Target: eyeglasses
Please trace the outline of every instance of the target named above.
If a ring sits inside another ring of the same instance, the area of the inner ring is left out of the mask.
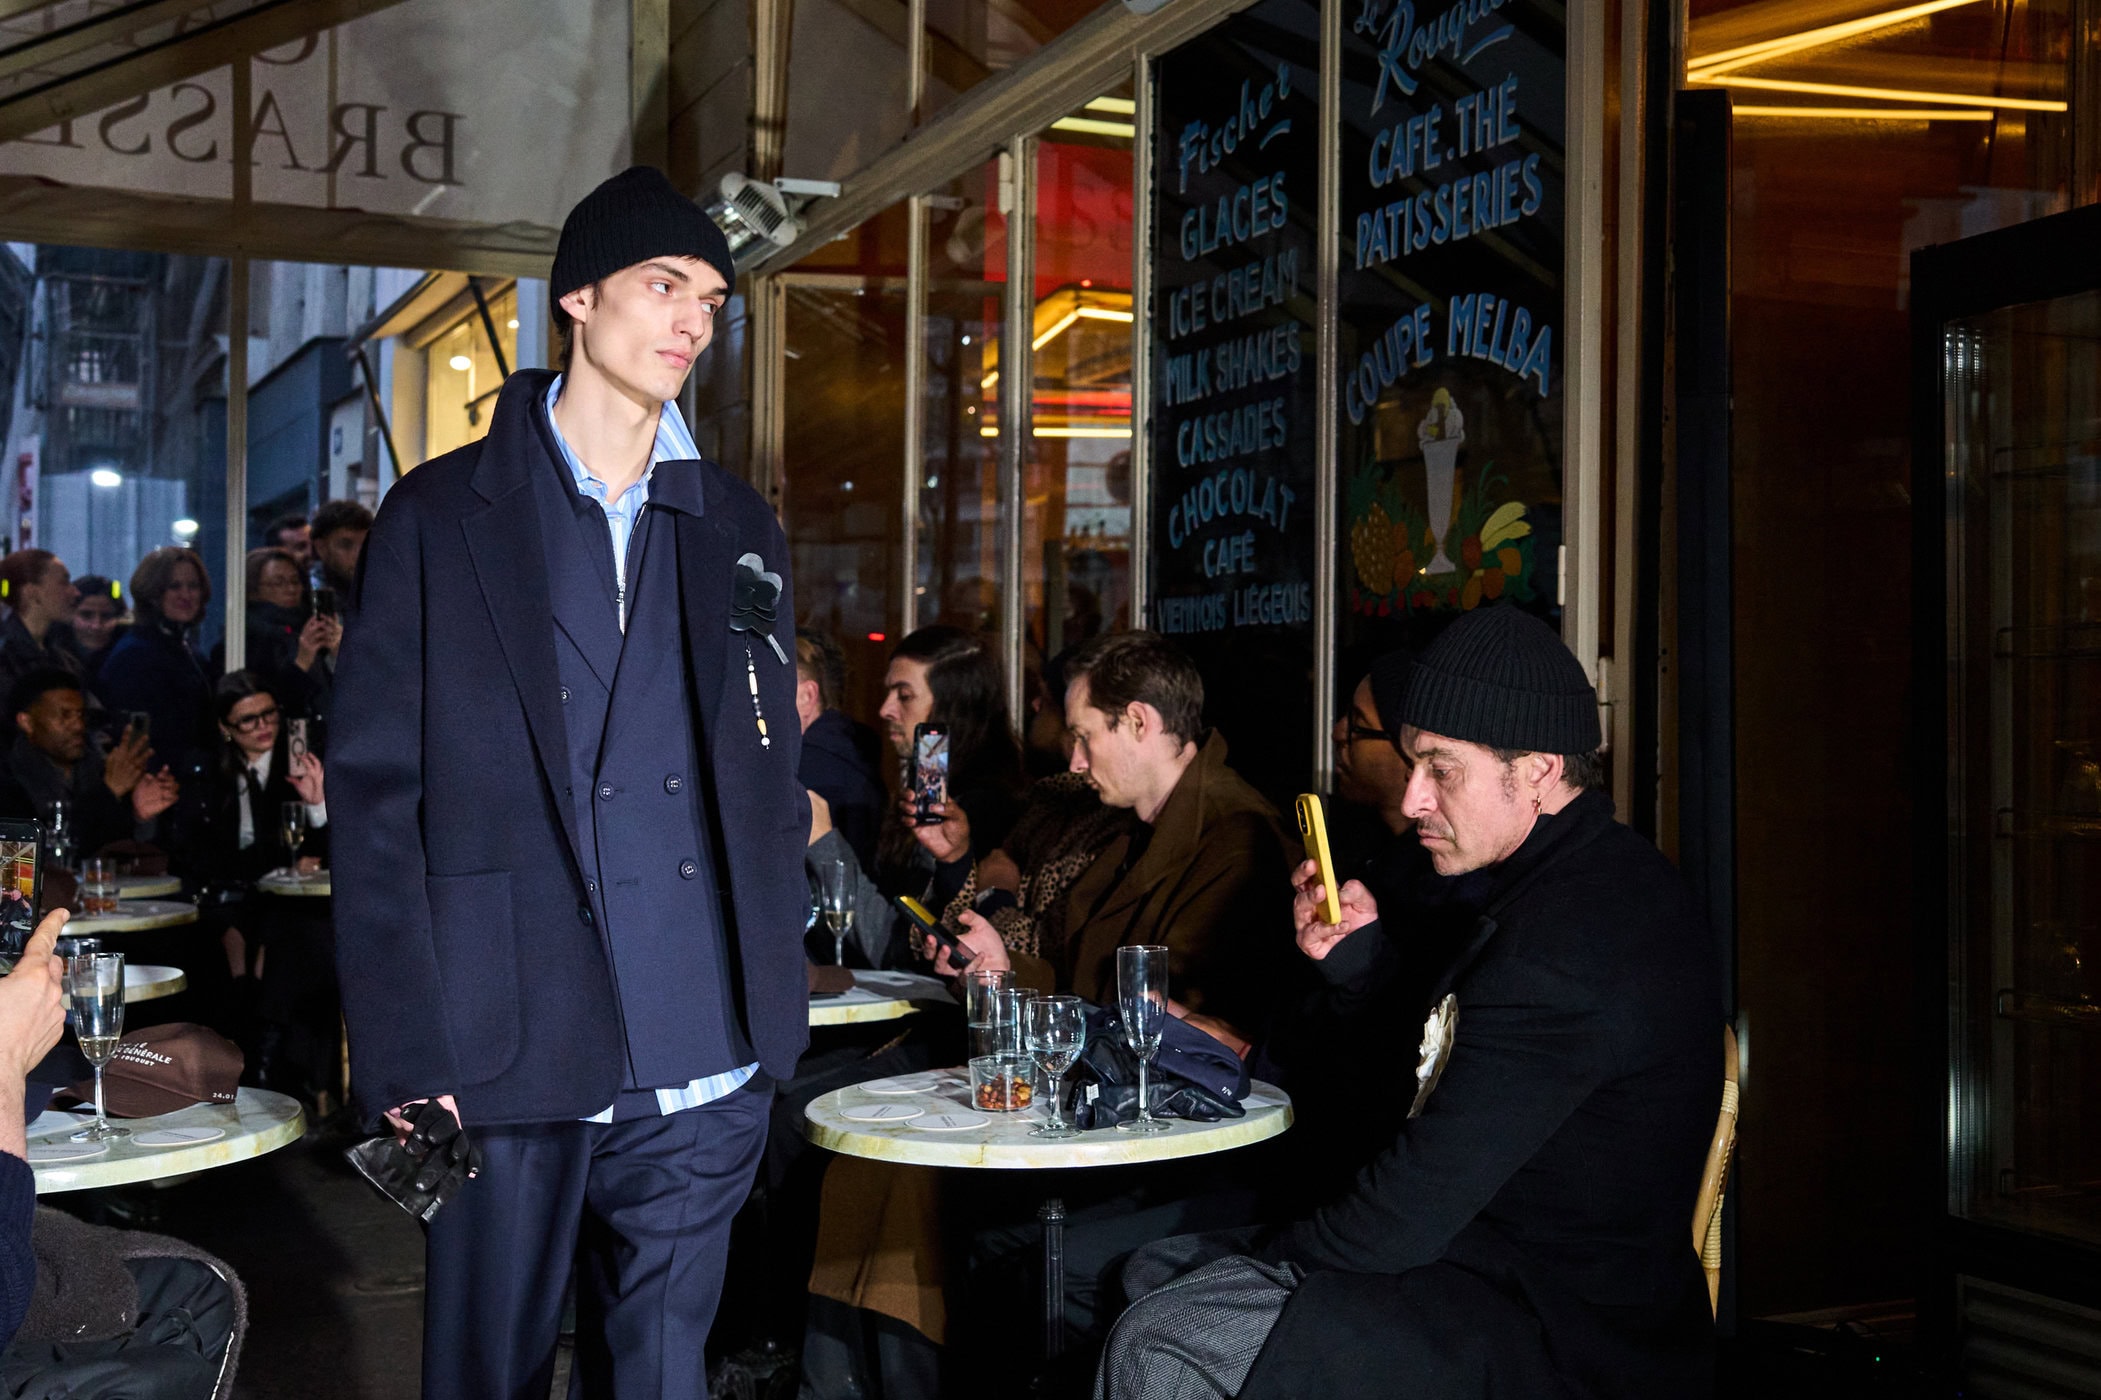
[[[274,723],[280,718],[280,710],[275,706],[248,716],[229,721],[229,727],[243,733],[251,733],[266,724]]]
[[[1347,742],[1353,743],[1361,740],[1370,741],[1393,742],[1393,736],[1385,731],[1366,727],[1358,723],[1354,717],[1346,718],[1347,732]]]

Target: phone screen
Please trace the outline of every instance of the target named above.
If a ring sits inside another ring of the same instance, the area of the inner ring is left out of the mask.
[[[921,723],[915,730],[911,777],[916,825],[939,825],[941,817],[932,813],[930,808],[946,803],[949,760],[949,735],[944,727]]]
[[[10,966],[20,957],[35,929],[40,888],[40,843],[36,824],[24,822],[0,823],[0,957]]]

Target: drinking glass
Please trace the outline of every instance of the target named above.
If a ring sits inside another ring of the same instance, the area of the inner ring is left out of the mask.
[[[822,861],[818,868],[821,904],[826,922],[833,936],[835,951],[835,964],[843,968],[846,940],[853,927],[855,913],[849,894],[847,863],[842,857]]]
[[[1012,970],[979,969],[965,972],[963,979],[970,1059],[1000,1052],[998,999],[1001,993],[1011,991],[1014,985]]]
[[[111,1125],[104,1110],[103,1069],[114,1053],[122,1034],[125,1008],[124,953],[97,951],[74,956],[65,966],[64,981],[80,1049],[94,1069],[95,1122],[71,1136],[73,1141],[102,1142],[131,1136],[128,1129]]]
[[[1078,1135],[1078,1128],[1065,1124],[1062,1113],[1062,1079],[1083,1050],[1087,1034],[1083,1000],[1075,995],[1033,997],[1025,1007],[1024,1035],[1026,1047],[1042,1071],[1038,1094],[1047,1100],[1049,1122],[1030,1134],[1037,1137],[1062,1138]]]
[[[281,804],[280,817],[280,833],[288,855],[288,867],[296,873],[300,849],[307,827],[307,815],[305,805],[302,801],[288,801]]]
[[[1157,945],[1134,945],[1117,949],[1117,987],[1123,1030],[1127,1045],[1138,1061],[1138,1118],[1116,1125],[1120,1132],[1153,1133],[1169,1130],[1170,1125],[1151,1116],[1149,1102],[1149,1065],[1161,1042],[1167,1010],[1168,948]]]
[[[83,912],[88,916],[114,914],[118,901],[118,883],[114,860],[98,857],[83,861],[80,882]]]

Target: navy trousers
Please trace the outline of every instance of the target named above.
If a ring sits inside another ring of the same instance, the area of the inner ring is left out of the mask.
[[[744,1088],[712,1103],[675,1114],[626,1117],[609,1124],[575,1122],[482,1129],[473,1134],[485,1153],[484,1170],[438,1213],[428,1231],[422,1394],[428,1400],[544,1400],[550,1390],[564,1291],[574,1259],[578,1285],[576,1351],[568,1390],[572,1400],[703,1400],[708,1390],[704,1347],[721,1293],[732,1218],[747,1196],[764,1146],[772,1084],[762,1073]]]

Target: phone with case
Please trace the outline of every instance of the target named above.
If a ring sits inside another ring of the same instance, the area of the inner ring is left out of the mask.
[[[1322,799],[1317,794],[1303,793],[1296,800],[1297,818],[1307,853],[1316,862],[1319,878],[1324,890],[1320,911],[1321,920],[1328,925],[1340,925],[1342,915],[1339,900],[1339,886],[1327,834]]]

